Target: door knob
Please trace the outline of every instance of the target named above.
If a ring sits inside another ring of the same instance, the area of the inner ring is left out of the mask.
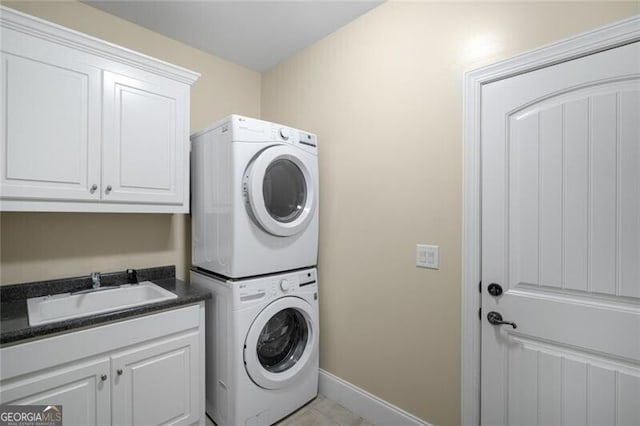
[[[503,292],[502,286],[496,283],[490,283],[487,289],[490,295],[494,296],[495,297],[500,296]]]
[[[117,369],[117,375],[120,376],[123,374],[123,370],[121,369]]]
[[[107,375],[106,374],[102,374],[101,376],[101,380],[104,381],[108,380],[107,379]]]
[[[108,195],[109,191],[110,193],[112,189],[112,186],[110,185],[108,185],[105,190],[105,191]]]
[[[508,321],[504,321],[502,316],[499,312],[492,311],[487,314],[487,320],[493,325],[511,325],[515,330],[518,326],[513,322]]]
[[[97,190],[97,185],[95,184],[93,184],[90,188],[90,193],[94,194],[93,193]]]

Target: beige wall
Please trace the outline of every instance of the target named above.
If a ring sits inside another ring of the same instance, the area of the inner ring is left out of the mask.
[[[184,277],[190,262],[190,224],[188,215],[146,214],[1,213],[0,218],[0,283],[4,284],[88,274],[92,271],[112,271],[169,264],[176,264],[178,277]],[[202,74],[191,90],[191,129],[197,130],[230,113],[260,116],[260,74],[213,56],[81,3],[73,2],[12,2],[2,1],[4,5],[198,72]]]
[[[342,378],[436,425],[454,425],[460,423],[460,372],[462,193],[462,72],[640,12],[637,3],[474,3],[388,2],[262,75],[262,117],[318,133],[321,177],[319,285],[321,297],[321,367]],[[438,271],[415,268],[415,243],[432,243],[440,246],[441,266]]]

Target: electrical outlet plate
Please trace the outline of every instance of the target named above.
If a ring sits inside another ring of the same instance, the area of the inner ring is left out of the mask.
[[[416,244],[416,266],[418,267],[434,269],[439,269],[439,246],[432,245]]]

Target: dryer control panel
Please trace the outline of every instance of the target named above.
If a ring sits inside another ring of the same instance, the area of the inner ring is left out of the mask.
[[[317,153],[317,135],[304,131],[277,123],[237,115],[233,115],[226,118],[226,122],[219,124],[232,133],[231,139],[236,142],[286,143],[313,154]]]
[[[285,142],[309,152],[315,152],[317,149],[317,137],[313,134],[293,128],[274,123],[271,123],[271,139],[275,141]]]

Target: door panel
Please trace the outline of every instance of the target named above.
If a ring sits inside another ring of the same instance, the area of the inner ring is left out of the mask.
[[[99,200],[99,192],[90,188],[99,184],[100,126],[100,75],[98,70],[87,65],[59,58],[54,55],[41,53],[43,46],[31,47],[27,45],[22,50],[33,58],[1,53],[0,120],[2,125],[0,175],[2,197],[14,199],[34,198],[60,200]],[[11,37],[7,45],[13,42]]]
[[[640,298],[640,255],[640,237],[640,186],[640,97],[637,92],[622,92],[618,98],[620,115],[618,128],[620,144],[619,149],[619,180],[620,184],[619,195],[620,204],[619,209],[619,227],[621,231],[619,235],[619,251],[620,255],[619,278],[617,290],[619,295],[630,297]]]
[[[613,93],[605,96],[587,97],[550,106],[542,105],[521,111],[508,119],[509,132],[509,176],[507,184],[509,188],[509,218],[512,224],[507,231],[509,236],[511,283],[574,289],[592,293],[637,296],[638,261],[632,256],[638,253],[638,178],[639,156],[637,122],[640,91],[631,84],[612,86]],[[621,274],[620,285],[624,291],[616,287],[616,275]],[[589,257],[598,261],[589,263]]]
[[[568,102],[564,106],[564,159],[571,158],[571,161],[563,161],[563,167],[564,171],[563,176],[564,187],[563,236],[565,248],[564,253],[564,288],[583,291],[587,291],[588,237],[589,220],[588,209],[588,198],[584,195],[588,193],[589,179],[589,163],[588,134],[588,127],[582,124],[587,120],[589,108],[589,101],[585,98]]]
[[[509,386],[512,391],[509,396],[508,415],[510,425],[587,425],[636,425],[640,420],[640,408],[637,403],[638,389],[640,389],[640,378],[627,372],[634,368],[623,363],[613,362],[607,358],[558,346],[541,343],[524,338],[513,338],[514,349],[509,354],[510,370],[514,373],[509,376]]]
[[[179,85],[158,85],[105,71],[104,76],[104,131],[102,199],[107,202],[126,202],[168,204],[181,204],[185,202],[185,181],[187,172],[183,166],[185,158],[188,154],[189,145],[185,140],[187,136],[184,106],[184,99],[188,94],[188,89]]]
[[[591,237],[589,242],[590,250],[589,274],[587,283],[588,291],[609,294],[615,294],[616,246],[616,171],[617,155],[615,142],[616,138],[616,102],[618,93],[615,92],[593,97],[589,99],[591,105],[589,117],[585,125],[590,124],[591,138],[590,142],[591,154],[589,189],[587,194],[590,198],[588,207],[591,214],[591,222],[588,231]]]
[[[482,236],[482,283],[501,283],[505,294],[493,298],[486,291],[482,294],[482,423],[489,425],[520,424],[634,424],[639,417],[637,399],[640,389],[640,158],[640,42],[488,84],[482,90]],[[517,328],[489,324],[485,315],[492,310],[501,313],[505,320],[517,323]]]
[[[110,425],[110,394],[109,377],[103,381],[101,375],[107,375],[109,371],[109,360],[105,358],[67,367],[55,368],[44,370],[34,375],[27,375],[14,380],[5,380],[0,385],[0,403],[15,405],[62,405],[63,425],[75,425],[79,426],[94,425]]]
[[[192,424],[200,419],[199,382],[198,359],[198,333],[187,333],[174,338],[162,339],[155,344],[140,346],[112,356],[112,374],[114,378],[113,417],[114,424],[144,425],[159,424],[184,425]]]

